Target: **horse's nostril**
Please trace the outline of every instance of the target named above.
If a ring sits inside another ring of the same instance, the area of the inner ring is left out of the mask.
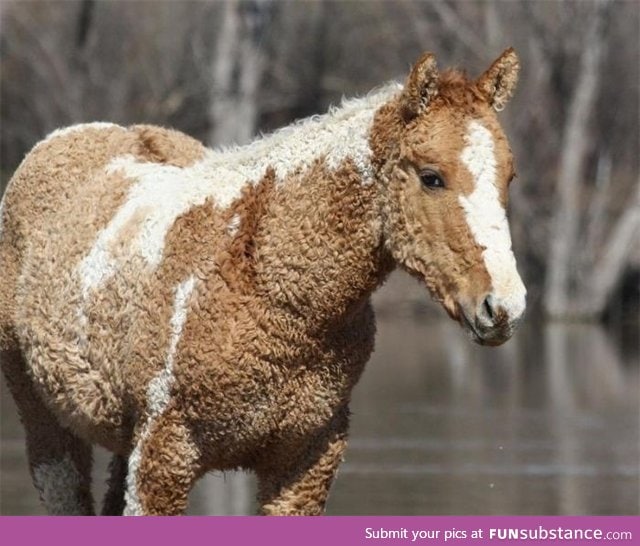
[[[491,306],[490,296],[487,296],[484,301],[483,304],[484,309],[488,317],[492,320],[494,320],[494,313],[492,305]]]

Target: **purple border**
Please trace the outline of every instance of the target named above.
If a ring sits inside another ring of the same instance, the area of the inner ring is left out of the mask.
[[[476,544],[565,544],[578,545],[604,542],[630,545],[640,544],[640,517],[635,516],[399,516],[346,516],[336,517],[261,518],[257,517],[104,518],[46,517],[0,517],[0,543],[10,545],[74,546],[167,545],[175,546],[269,544],[303,546],[406,544],[445,544],[449,545]],[[558,528],[587,533],[597,530],[603,537],[588,539],[553,538],[551,531],[558,532]],[[509,528],[514,533],[534,532],[547,539],[531,539],[523,536],[519,539],[508,538]],[[395,532],[396,537],[374,538],[381,529]],[[413,541],[413,531],[424,533]],[[482,529],[482,538],[472,535]],[[423,538],[428,530],[431,536]],[[440,531],[435,539],[435,531]]]

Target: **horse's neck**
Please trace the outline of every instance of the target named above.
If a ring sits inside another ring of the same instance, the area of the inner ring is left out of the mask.
[[[320,161],[306,171],[290,178],[283,187],[274,191],[258,232],[257,249],[260,257],[256,264],[261,287],[275,306],[288,310],[295,309],[299,314],[325,321],[334,321],[349,314],[356,306],[361,306],[389,272],[390,262],[382,244],[379,193],[375,183],[366,181],[352,160],[347,159],[336,170]]]
[[[274,305],[327,319],[349,313],[350,308],[362,304],[390,269],[381,244],[381,227],[378,197],[371,160],[370,133],[376,111],[398,92],[399,86],[392,84],[364,98],[349,101],[325,115],[304,120],[245,146],[213,154],[244,178],[253,180],[251,205],[262,218],[253,228],[256,239],[256,271],[262,291],[269,295]]]

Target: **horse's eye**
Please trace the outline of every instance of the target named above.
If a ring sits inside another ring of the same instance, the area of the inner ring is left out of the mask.
[[[420,179],[423,186],[429,188],[444,188],[445,186],[443,179],[437,174],[432,171],[425,171],[420,174]]]

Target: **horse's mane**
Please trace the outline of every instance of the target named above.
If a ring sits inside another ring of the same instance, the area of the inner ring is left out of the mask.
[[[336,166],[345,158],[366,158],[369,152],[368,133],[376,109],[400,93],[402,86],[394,81],[372,91],[363,97],[347,99],[343,98],[339,105],[330,107],[326,113],[309,117],[292,123],[269,134],[259,136],[247,145],[240,146],[236,145],[214,149],[208,152],[209,160],[221,164],[228,164],[231,159],[236,169],[245,172],[246,178],[251,179],[262,174],[266,165],[271,165],[279,176],[285,176],[296,165],[311,165],[317,158],[325,157],[329,165]],[[366,160],[362,159],[357,169],[367,177],[371,177],[370,168]]]
[[[231,145],[218,147],[216,151],[227,153],[243,153],[247,149],[259,150],[264,146],[272,147],[276,144],[292,137],[296,137],[301,133],[305,133],[309,128],[315,131],[322,130],[338,121],[354,117],[363,112],[374,110],[383,103],[399,93],[402,89],[402,85],[395,81],[391,81],[370,91],[363,96],[349,97],[344,97],[336,104],[330,104],[326,112],[312,115],[295,121],[270,133],[265,134],[261,133],[247,145]]]

